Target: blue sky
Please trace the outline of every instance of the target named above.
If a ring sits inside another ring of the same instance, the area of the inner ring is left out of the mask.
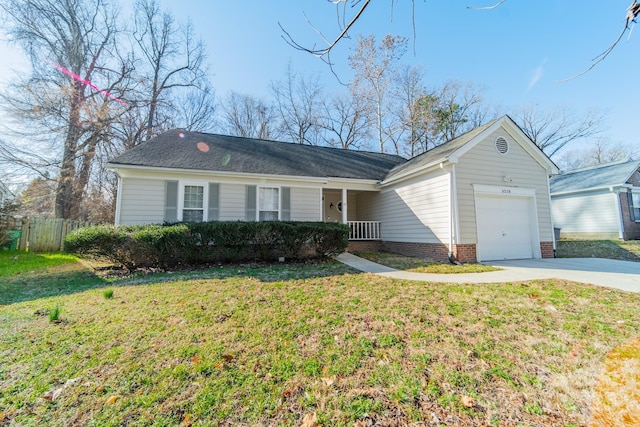
[[[533,2],[509,0],[494,10],[469,10],[466,6],[488,6],[495,0],[415,0],[415,54],[410,47],[402,62],[423,66],[428,86],[435,87],[452,78],[484,87],[485,99],[500,107],[501,113],[512,114],[517,106],[537,104],[544,109],[563,107],[578,113],[595,107],[607,113],[607,135],[615,142],[637,145],[635,75],[640,68],[640,32],[634,32],[628,41],[626,35],[607,59],[585,75],[565,83],[553,82],[578,73],[590,65],[592,59],[607,48],[621,32],[629,0],[588,1],[544,0]],[[328,92],[343,90],[327,66],[307,53],[294,50],[283,41],[278,21],[302,44],[310,46],[320,40],[305,19],[304,12],[314,24],[330,37],[337,33],[335,8],[326,0],[160,0],[161,4],[172,12],[178,21],[192,20],[196,34],[206,42],[213,84],[220,99],[232,90],[263,97],[268,97],[270,82],[281,79],[289,62],[299,74],[319,76]],[[351,33],[373,34],[379,39],[390,32],[413,39],[410,0],[399,0],[391,11],[392,0],[374,0]],[[17,51],[0,42],[0,81],[10,79],[10,69],[20,67],[21,57]],[[345,82],[352,78],[346,60],[354,40],[344,40],[332,54],[336,72]]]

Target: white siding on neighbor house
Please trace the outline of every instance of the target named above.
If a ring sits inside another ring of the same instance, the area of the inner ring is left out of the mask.
[[[619,215],[617,194],[609,192],[601,192],[581,193],[552,196],[552,208],[554,227],[560,227],[563,233],[618,233],[620,229],[619,222],[620,224]]]
[[[517,187],[534,189],[537,206],[538,229],[540,234],[540,242],[552,241],[552,234],[551,211],[549,203],[547,171],[506,131],[501,128],[491,134],[466,153],[461,156],[456,167],[457,192],[460,230],[458,243],[465,244],[477,243],[476,213],[473,184],[481,184],[505,187]],[[506,138],[509,144],[509,151],[503,155],[498,153],[495,147],[495,140],[499,136]],[[504,177],[509,177],[512,182],[506,182]]]
[[[245,208],[246,202],[246,185],[242,184],[230,184],[226,183],[220,185],[220,190],[219,199],[220,203],[219,212],[219,220],[224,221],[245,220],[246,214]]]
[[[291,211],[291,221],[321,221],[321,188],[308,188],[292,187],[290,195]]]
[[[443,170],[438,170],[430,174],[385,188],[379,193],[363,193],[358,196],[358,211],[360,220],[368,220],[381,221],[381,236],[383,241],[422,243],[448,243],[450,230],[449,197],[449,173]]]
[[[120,218],[119,223],[123,225],[132,225],[154,223],[162,223],[164,220],[165,198],[165,182],[162,180],[158,180],[134,178],[124,178],[121,185]]]

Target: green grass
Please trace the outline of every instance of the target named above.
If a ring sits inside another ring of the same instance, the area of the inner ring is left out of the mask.
[[[78,262],[78,258],[72,255],[61,253],[45,253],[39,254],[30,252],[18,251],[0,251],[0,278],[12,276],[29,272],[36,271],[56,266]]]
[[[303,416],[315,413],[320,424],[349,427],[366,418],[379,425],[406,425],[438,416],[442,423],[461,425],[586,425],[590,398],[606,355],[622,343],[640,334],[640,295],[557,280],[503,284],[465,285],[401,281],[356,272],[336,262],[301,265],[224,266],[199,271],[100,277],[80,263],[66,265],[64,275],[76,277],[52,288],[46,281],[60,277],[58,267],[25,276],[38,287],[22,283],[23,274],[11,277],[0,293],[4,306],[0,306],[0,425],[38,426],[95,425],[107,426],[216,425],[300,425]],[[49,308],[60,307],[62,312],[57,323],[48,322]],[[462,397],[472,397],[474,406],[466,406]],[[104,296],[109,289],[115,289],[113,299]]]
[[[613,240],[576,240],[562,239],[557,242],[557,249],[556,253],[558,257],[566,258],[566,257],[589,258],[594,257],[633,261],[640,261],[640,240],[631,241]]]
[[[476,273],[494,271],[500,270],[500,268],[486,265],[473,263],[458,265],[413,257],[388,252],[368,251],[356,252],[355,255],[386,266],[400,270],[424,273],[445,274],[468,273]]]

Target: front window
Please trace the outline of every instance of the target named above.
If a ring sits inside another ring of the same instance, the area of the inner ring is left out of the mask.
[[[631,214],[633,220],[640,222],[640,193],[631,193],[630,202],[631,200],[630,206]]]
[[[279,210],[280,206],[279,193],[279,188],[259,188],[258,202],[259,218],[260,221],[275,221],[279,220]]]
[[[204,213],[204,186],[185,185],[184,190],[183,217],[183,221],[188,222],[199,222],[203,221]]]

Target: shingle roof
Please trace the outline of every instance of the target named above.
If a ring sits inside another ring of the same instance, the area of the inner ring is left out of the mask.
[[[346,178],[380,180],[395,166],[407,162],[404,158],[394,155],[297,144],[203,133],[172,130],[151,139],[116,157],[109,162],[110,166],[125,165],[182,169],[192,170],[294,176]]]
[[[550,189],[552,194],[555,193],[575,191],[601,187],[625,184],[634,172],[640,168],[640,161],[636,160],[629,160],[624,162],[611,163],[594,167],[579,169],[565,172],[555,176],[550,179]]]

